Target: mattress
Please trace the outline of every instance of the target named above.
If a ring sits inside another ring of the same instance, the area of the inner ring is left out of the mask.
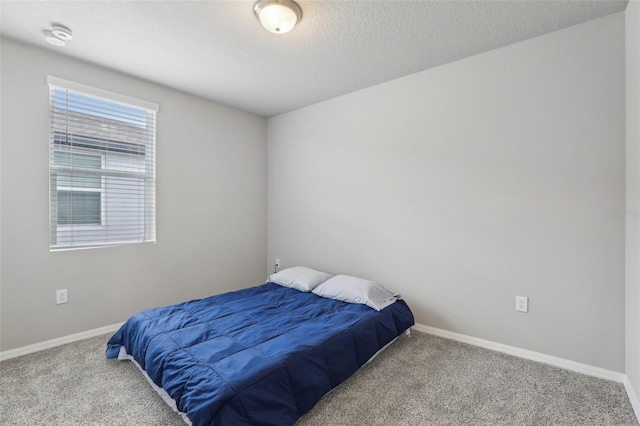
[[[153,382],[167,393],[175,402],[177,409],[186,415],[193,425],[289,425],[310,410],[322,396],[348,378],[378,351],[414,324],[413,314],[401,299],[379,312],[364,305],[341,302],[270,283],[259,286],[165,307],[146,310],[131,317],[107,343],[107,357],[116,358],[122,348],[135,360]]]

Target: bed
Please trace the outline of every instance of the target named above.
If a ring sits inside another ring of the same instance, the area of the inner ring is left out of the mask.
[[[350,303],[268,281],[263,285],[169,306],[146,310],[133,316],[112,336],[107,345],[107,358],[132,359],[167,400],[193,425],[291,425],[314,406],[319,399],[350,376],[380,350],[414,324],[414,318],[407,304],[398,297],[379,311],[361,303]]]

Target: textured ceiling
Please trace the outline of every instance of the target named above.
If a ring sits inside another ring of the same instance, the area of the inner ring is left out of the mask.
[[[298,1],[303,11],[303,20],[288,35],[274,35],[263,29],[253,14],[253,0],[222,1],[0,1],[0,31],[3,35],[137,76],[215,101],[268,117],[503,46],[623,10],[628,1],[559,1],[410,1],[316,0]],[[64,48],[50,46],[43,40],[42,31],[49,28],[53,22],[72,28],[74,39]]]

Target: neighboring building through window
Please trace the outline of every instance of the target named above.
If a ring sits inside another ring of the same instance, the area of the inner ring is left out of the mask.
[[[149,242],[155,242],[155,121],[157,105],[49,76],[50,98],[50,246],[51,250]]]

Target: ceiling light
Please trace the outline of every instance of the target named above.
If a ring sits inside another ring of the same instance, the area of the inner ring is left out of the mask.
[[[298,4],[291,0],[258,0],[254,7],[254,12],[265,29],[276,34],[283,34],[288,32],[302,19],[302,11]]]
[[[49,30],[45,30],[43,33],[46,41],[51,44],[55,46],[64,46],[66,45],[65,41],[57,37],[53,32]]]
[[[52,32],[56,37],[62,40],[67,41],[72,39],[73,38],[71,30],[63,26],[59,25],[53,25]]]

